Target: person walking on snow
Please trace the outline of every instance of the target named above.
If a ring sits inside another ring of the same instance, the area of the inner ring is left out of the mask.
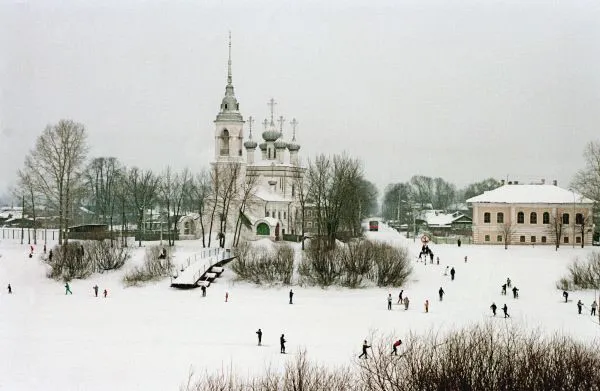
[[[405,297],[403,301],[404,302],[405,310],[408,310],[409,304],[409,298],[407,297]]]
[[[507,288],[507,284],[503,284],[502,287],[501,293],[502,295],[506,295],[507,294],[506,289]]]
[[[280,352],[281,354],[285,354],[285,344],[287,341],[286,342],[285,338],[283,333],[280,338]]]
[[[388,304],[387,308],[389,309],[387,310],[391,310],[392,308],[392,297],[391,292],[388,296],[387,300]]]
[[[436,259],[437,265],[439,265],[439,256],[437,256]]]
[[[453,281],[455,277],[455,270],[453,266],[452,269],[450,271],[451,276],[451,280]]]
[[[593,316],[597,315],[596,314],[597,303],[595,299],[591,305],[591,315]]]
[[[448,272],[449,266],[447,266],[444,273],[444,276],[447,276],[448,274]]]
[[[578,314],[581,314],[582,310],[583,304],[580,299],[577,303],[578,310]]]
[[[205,297],[206,295],[206,286],[202,285],[201,289],[202,293],[202,297]]]
[[[510,316],[507,311],[508,311],[508,308],[506,304],[504,304],[504,307],[503,305],[502,309],[504,313],[504,318],[510,317]]]
[[[507,287],[509,287],[510,289],[511,285],[511,279],[509,278],[507,278]]]
[[[71,292],[70,287],[68,281],[65,285],[65,295],[70,294],[72,295],[72,290]]]
[[[53,253],[52,249],[50,249],[48,255],[48,259],[50,263],[51,261],[52,263]]]
[[[465,263],[467,263],[467,256],[465,256],[464,259]]]
[[[399,294],[399,297],[398,304],[401,304],[403,300],[403,290],[401,290]]]
[[[563,291],[563,294],[562,294],[565,300],[565,303],[567,303],[568,299],[568,293],[567,291]]]
[[[434,255],[433,252],[430,251],[429,256],[430,254],[430,263],[433,264]]]
[[[103,293],[104,297],[105,298],[106,298],[108,293],[107,290],[108,289],[104,289]]]
[[[290,289],[289,296],[289,304],[293,304],[293,297],[294,293],[293,293],[292,289]]]
[[[364,340],[364,342],[362,346],[362,351],[361,355],[358,356],[358,358],[362,358],[364,356],[366,360],[368,358],[367,349],[371,347],[371,346],[367,344],[367,340]]]
[[[393,355],[397,355],[397,349],[402,343],[403,342],[399,339],[396,341],[395,341],[392,347],[392,353]]]
[[[491,310],[492,308],[493,316],[496,316],[496,313],[497,307],[494,302],[493,302],[491,306],[490,305]]]
[[[228,302],[228,296],[229,298],[228,292],[226,292],[225,297],[225,302]]]
[[[513,298],[515,299],[518,298],[518,293],[519,289],[515,286],[515,288],[514,286],[512,290],[513,294]]]
[[[8,294],[12,294],[12,288],[10,282],[7,287],[8,293]],[[595,307],[593,307],[594,309],[595,311]]]
[[[440,287],[438,292],[439,294],[439,300],[441,301],[443,300],[443,296],[445,292],[444,291],[442,287]]]
[[[259,328],[257,332],[256,330],[256,333],[258,337],[258,346],[261,346],[262,340],[262,332],[260,328]]]
[[[429,302],[427,299],[425,302],[425,312],[428,313],[429,307]]]
[[[98,289],[99,289],[97,285],[94,285],[93,289],[95,294],[95,297],[98,297]]]

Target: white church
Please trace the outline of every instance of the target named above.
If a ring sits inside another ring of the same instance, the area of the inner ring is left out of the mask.
[[[296,142],[296,128],[298,124],[295,118],[290,122],[292,137],[290,141],[285,141],[283,135],[284,117],[274,118],[275,99],[269,100],[270,118],[263,121],[262,142],[254,141],[252,132],[253,118],[249,117],[246,122],[240,111],[240,105],[234,91],[231,66],[231,38],[229,48],[227,83],[219,111],[214,122],[215,129],[213,170],[234,165],[239,166],[239,192],[243,191],[243,184],[255,183],[243,214],[245,223],[242,236],[250,240],[264,238],[279,239],[288,234],[301,235],[301,216],[297,190],[298,178],[303,178],[306,170],[301,164],[298,154],[301,146]],[[178,223],[180,239],[201,239],[200,218],[204,219],[206,229],[210,216],[200,216],[196,214],[189,214],[181,218]],[[234,200],[227,221],[226,234],[231,240],[239,213],[239,203]],[[244,126],[247,122],[249,131],[248,139],[244,142]],[[219,222],[215,221],[215,227],[219,230]]]

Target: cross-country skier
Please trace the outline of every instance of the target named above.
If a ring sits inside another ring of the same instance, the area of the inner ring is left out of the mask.
[[[399,297],[398,304],[401,304],[403,300],[403,290],[401,290],[399,294]]]
[[[439,294],[439,300],[441,301],[443,300],[443,296],[445,292],[444,291],[442,287],[440,287],[438,292]]]
[[[256,333],[258,337],[258,346],[261,346],[262,340],[262,332],[260,328],[259,328],[257,332],[256,330]]]
[[[455,276],[455,270],[453,266],[452,269],[450,271],[451,276],[451,280],[454,280]]]
[[[362,346],[362,352],[360,356],[359,354],[359,358],[362,358],[364,356],[366,360],[368,358],[367,349],[371,347],[371,346],[367,344],[367,340],[364,340],[364,342]]]
[[[518,293],[519,289],[515,286],[515,288],[514,286],[512,290],[513,294],[513,298],[515,299],[518,298]]]
[[[388,296],[387,300],[388,306],[387,305],[389,311],[390,310],[392,309],[392,297],[391,292]]]
[[[506,293],[507,284],[503,284],[502,287],[501,293],[502,295],[506,295],[507,291]]]
[[[577,303],[578,310],[578,314],[581,314],[582,310],[583,304],[580,299]]]
[[[510,289],[511,285],[511,279],[509,278],[507,278],[507,287],[509,287]]]
[[[492,309],[493,315],[494,316],[496,316],[496,312],[497,308],[496,303],[495,305],[494,301],[490,307]]]
[[[395,341],[392,347],[392,353],[393,355],[397,355],[397,349],[402,343],[403,342],[399,339],[396,341]]]
[[[436,259],[437,265],[439,265],[439,256],[437,256]]]
[[[293,304],[293,297],[294,293],[293,293],[292,289],[290,289],[289,296],[289,304]]]
[[[65,295],[70,294],[72,294],[72,290],[71,292],[70,287],[68,281],[65,285]]]
[[[206,296],[206,286],[202,285],[201,288],[203,298],[204,297]]]
[[[465,256],[464,259],[465,263],[467,263],[467,256]]]
[[[408,297],[405,297],[403,301],[404,302],[405,310],[408,310],[409,305],[409,301],[410,302]]]
[[[229,296],[228,292],[226,292],[225,297],[225,302],[228,302],[228,298]]]
[[[280,353],[285,354],[285,343],[288,341],[286,341],[283,333],[280,338]]]
[[[567,291],[563,291],[563,294],[562,294],[565,300],[565,303],[567,303],[568,299],[568,293]]]
[[[108,293],[107,289],[104,289],[103,293],[104,297],[105,298],[106,298]]]
[[[591,305],[591,315],[594,316],[595,316],[596,313],[597,303],[595,299]]]
[[[8,293],[8,294],[12,294],[12,288],[10,282],[7,287]],[[595,311],[595,306],[594,309]]]
[[[505,318],[510,317],[510,316],[507,311],[508,311],[508,308],[506,304],[505,303],[503,307],[502,308],[502,309],[504,313],[504,316]]]
[[[97,285],[94,285],[93,289],[95,294],[95,297],[98,297],[98,289],[99,289]]]
[[[427,299],[425,302],[425,312],[428,313],[429,306],[429,302]]]

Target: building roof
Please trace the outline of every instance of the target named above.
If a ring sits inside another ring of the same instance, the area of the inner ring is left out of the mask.
[[[462,218],[471,219],[460,212],[449,213],[445,213],[439,210],[426,210],[421,212],[419,218],[425,221],[429,227],[450,227],[452,223]]]
[[[505,185],[471,198],[466,201],[469,203],[495,203],[518,204],[565,204],[582,203],[589,204],[594,203],[594,201],[579,194],[553,185],[538,184],[534,185]]]

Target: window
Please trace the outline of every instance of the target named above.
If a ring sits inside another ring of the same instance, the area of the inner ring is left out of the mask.
[[[229,133],[227,129],[222,130],[221,141],[220,152],[221,156],[229,156],[229,140],[230,138]]]
[[[242,149],[239,149],[238,151],[238,155],[241,156],[242,156]]]
[[[581,237],[577,236],[575,239],[576,243],[580,244],[581,242]]]
[[[577,213],[575,219],[575,223],[578,225],[583,225],[584,221],[583,216],[583,214],[579,213]]]
[[[485,235],[485,241],[488,242],[490,241],[490,235]]]
[[[228,107],[228,104],[225,104],[225,108],[227,111]]]
[[[288,218],[286,217],[286,213],[284,210],[283,217],[284,219]]]
[[[537,213],[535,212],[531,212],[530,215],[530,224],[537,224]]]
[[[268,148],[267,152],[268,150],[268,159],[271,159],[271,148]]]
[[[569,239],[568,236],[565,236],[563,239],[563,243],[567,244],[569,243]]]
[[[269,217],[269,211],[265,211],[265,217]]]
[[[568,225],[569,223],[569,214],[567,213],[563,213],[562,217],[562,221],[564,225]]]
[[[502,212],[498,212],[500,213],[497,213],[497,223],[504,223],[504,214]]]
[[[518,212],[517,215],[517,223],[520,224],[524,224],[524,213],[522,212]]]
[[[281,211],[278,211],[278,219],[281,219]]]
[[[550,216],[548,212],[544,212],[543,215],[543,224],[549,224],[550,222]]]
[[[523,243],[525,242],[525,236],[520,236],[520,242]]]
[[[501,242],[503,241],[503,237],[502,235],[498,235],[497,238],[497,242]]]
[[[484,223],[490,223],[491,217],[490,218],[491,214],[489,212],[485,212],[484,215]]]
[[[541,242],[544,243],[548,242],[547,241],[547,240],[546,236],[542,236],[541,238]]]
[[[530,240],[531,238],[531,243],[536,243],[536,236],[531,236]]]
[[[257,235],[268,235],[270,234],[270,230],[269,226],[265,223],[261,223],[257,225],[256,232]]]

